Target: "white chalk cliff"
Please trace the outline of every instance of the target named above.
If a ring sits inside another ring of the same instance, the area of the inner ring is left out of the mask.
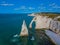
[[[49,18],[45,16],[45,17],[40,15],[36,15],[31,22],[29,26],[31,28],[32,28],[32,24],[34,21],[36,25],[35,28],[36,29],[46,28],[50,28],[49,27],[50,20],[49,22],[50,19]]]
[[[20,36],[28,36],[28,30],[24,19],[23,21],[22,27],[21,31]]]

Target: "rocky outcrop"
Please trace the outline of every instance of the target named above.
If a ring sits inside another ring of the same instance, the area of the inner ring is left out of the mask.
[[[28,29],[26,25],[25,20],[23,20],[22,28],[21,31],[20,36],[28,36]]]

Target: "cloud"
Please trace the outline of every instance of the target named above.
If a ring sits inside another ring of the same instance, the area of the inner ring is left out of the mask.
[[[2,1],[0,4],[0,6],[13,6],[14,4],[6,2],[7,1]]]
[[[26,8],[26,6],[20,6],[20,7],[13,9],[16,10],[25,10]]]
[[[39,9],[45,9],[46,8],[42,2],[38,8]]]
[[[55,8],[60,9],[60,6],[55,6],[53,7],[51,8]]]
[[[16,10],[34,10],[36,8],[32,7],[20,6],[20,7],[13,9]]]
[[[49,6],[55,6],[56,4],[57,3],[53,3],[49,4]]]
[[[30,10],[34,10],[36,8],[32,7],[27,8]]]
[[[55,3],[52,3],[48,5],[53,8],[60,9],[60,6]]]
[[[38,7],[38,9],[42,9],[43,10],[47,8],[43,6],[39,6],[41,7]]]
[[[26,6],[21,6],[20,9],[26,9]]]
[[[0,6],[13,6],[15,4],[10,4],[4,3],[6,4],[0,4]]]

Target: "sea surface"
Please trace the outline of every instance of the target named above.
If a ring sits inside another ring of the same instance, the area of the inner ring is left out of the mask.
[[[29,25],[33,18],[32,16],[28,16],[28,14],[0,14],[0,45],[54,45],[50,40],[50,38],[49,37],[45,35],[45,31],[43,30],[38,30],[40,31],[35,30],[35,22],[33,22],[32,27],[32,29],[29,28]],[[13,37],[13,36],[17,34],[18,36],[20,34],[22,26],[23,21],[24,19],[28,28],[29,36],[27,37],[19,37],[21,36]],[[33,36],[33,40],[32,38]]]
[[[13,35],[18,34],[20,34],[22,24],[23,20],[25,20],[28,28],[29,28],[29,25],[31,21],[33,18],[33,17],[27,15],[29,14],[0,14],[0,45],[10,45],[10,39],[11,39]]]

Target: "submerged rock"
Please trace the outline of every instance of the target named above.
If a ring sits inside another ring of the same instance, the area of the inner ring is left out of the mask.
[[[32,36],[31,40],[33,40],[31,41],[35,40],[33,36]]]
[[[17,34],[13,36],[11,40],[11,42],[13,42],[14,43],[19,41],[20,40],[20,36]]]

